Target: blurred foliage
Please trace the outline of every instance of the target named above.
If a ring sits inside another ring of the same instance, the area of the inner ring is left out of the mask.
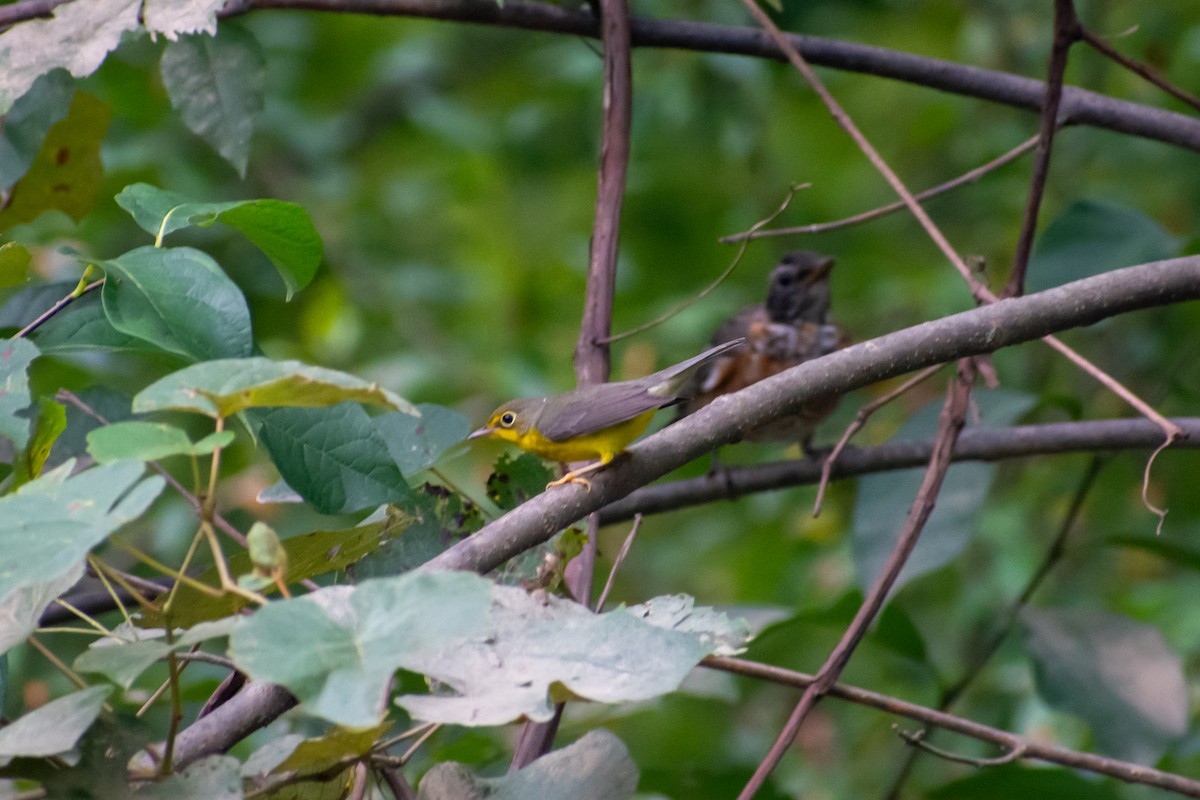
[[[4,239],[28,247],[35,280],[59,282],[50,303],[80,277],[70,249],[102,261],[147,244],[147,236],[113,198],[140,181],[207,203],[276,198],[305,208],[324,242],[324,262],[310,284],[292,298],[268,256],[236,231],[220,226],[181,230],[172,239],[211,254],[248,300],[256,347],[273,359],[296,359],[352,373],[417,402],[447,405],[476,422],[501,399],[570,388],[594,205],[602,68],[594,42],[566,36],[413,19],[261,10],[220,24],[257,39],[266,68],[264,104],[242,178],[176,112],[157,66],[170,43],[130,37],[79,87],[104,169],[90,214],[49,213],[6,230]],[[777,207],[790,183],[810,183],[776,224],[796,225],[842,218],[892,201],[890,191],[790,68],[740,57],[648,49],[636,51],[633,140],[613,330],[627,330],[695,295],[724,269],[736,251],[716,238],[745,229]],[[775,492],[647,519],[618,575],[610,604],[686,592],[703,604],[778,609],[787,617],[756,640],[748,656],[806,672],[819,667],[861,599],[850,532],[858,525],[899,528],[907,506],[864,521],[853,481],[832,486],[821,517],[811,518],[812,488]],[[1090,457],[1074,454],[999,464],[951,558],[905,585],[849,667],[845,680],[928,705],[956,681],[1034,573],[1064,518]],[[1188,612],[1200,587],[1194,536],[1200,524],[1196,453],[1164,453],[1153,470],[1149,499],[1172,510],[1160,539],[1140,499],[1143,454],[1106,458],[1056,569],[1032,600],[1035,607],[1121,616],[1158,632],[1193,684],[1200,665],[1200,618]],[[699,351],[718,322],[762,295],[767,273],[782,251],[805,248],[836,255],[833,315],[861,340],[972,306],[965,288],[910,217],[903,213],[818,236],[757,240],[730,279],[704,301],[614,349],[614,378],[635,377]],[[1041,218],[1055,248],[1039,251],[1030,280],[1040,287],[1072,279],[1089,267],[1062,252],[1120,220],[1148,238],[1120,244],[1123,260],[1200,252],[1200,195],[1196,153],[1107,131],[1067,128],[1059,134]],[[569,706],[560,738],[566,744],[601,724],[619,734],[642,773],[641,792],[698,800],[733,797],[783,724],[795,693],[744,679],[701,674],[680,693],[632,707]],[[987,0],[979,3],[820,0],[786,4],[779,23],[793,30],[1037,77],[1044,73],[1053,13],[1044,2]],[[864,75],[820,70],[842,104],[914,191],[939,184],[1003,153],[1037,131],[1035,114]],[[881,713],[826,700],[761,797],[852,798],[883,795],[909,752]],[[1200,308],[1192,304],[1139,313],[1063,337],[1168,414],[1194,414],[1200,394]],[[974,720],[1079,749],[1100,748],[1106,740],[1038,695],[1035,663],[1021,635],[1011,635],[953,710]],[[1028,157],[925,205],[954,245],[985,260],[990,284],[1001,286],[1011,263],[1031,169]],[[1083,22],[1192,92],[1200,90],[1200,5],[1183,0],[1129,3],[1079,2]],[[994,357],[1003,388],[1033,401],[1022,422],[1128,416],[1122,402],[1044,348],[1031,344]],[[1144,798],[1156,793],[1029,766],[983,772],[922,756],[905,797],[1074,796]],[[257,502],[279,476],[247,442],[225,452],[221,506],[241,529],[265,520],[285,539],[314,531],[349,529],[357,518],[320,515],[309,505]],[[179,365],[160,355],[72,353],[66,348],[33,364],[34,391],[110,389],[131,395]],[[413,494],[405,507],[441,545],[476,528],[495,446],[480,444],[439,465],[439,478],[471,500]],[[442,730],[415,757],[413,775],[449,759],[498,776],[508,766],[511,730]],[[1073,50],[1068,81],[1113,96],[1182,112],[1181,104],[1082,46]],[[189,506],[166,496],[124,536],[168,563],[180,563],[194,527]],[[933,380],[878,414],[857,441],[884,441],[941,392]],[[737,3],[646,1],[634,13],[746,25]],[[34,651],[13,650],[7,684],[66,693],[69,684]],[[1200,775],[1195,713],[1184,734],[1147,757],[1173,772]],[[722,450],[721,461],[736,465],[797,454],[783,446],[743,444]],[[185,696],[190,719],[223,672],[195,663]],[[816,436],[832,441],[862,404],[887,386],[849,396]],[[601,577],[606,574],[628,530],[600,531]],[[43,638],[68,659],[83,646],[62,634]],[[7,695],[7,716],[17,718],[37,693]],[[955,740],[954,752],[990,758],[991,748]],[[168,712],[159,704],[144,724],[161,732]],[[167,673],[158,664],[144,676],[149,692]],[[262,733],[237,751],[242,757],[266,740]]]

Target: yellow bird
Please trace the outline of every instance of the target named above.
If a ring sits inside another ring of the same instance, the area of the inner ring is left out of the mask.
[[[471,433],[468,438],[495,437],[512,443],[547,460],[571,462],[599,459],[594,463],[567,473],[546,488],[577,482],[590,489],[590,483],[581,477],[606,465],[627,448],[647,427],[655,411],[684,399],[683,391],[696,371],[703,365],[729,351],[742,346],[744,340],[738,339],[720,344],[692,358],[644,377],[629,381],[588,385],[558,395],[516,399],[503,404],[492,413],[486,425]]]

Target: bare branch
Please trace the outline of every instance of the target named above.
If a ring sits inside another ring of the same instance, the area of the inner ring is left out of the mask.
[[[1191,797],[1200,797],[1200,781],[1194,780],[1141,765],[1049,745],[953,715],[852,686],[837,684],[830,688],[828,696],[833,697],[914,720],[982,741],[992,742],[1010,750],[1024,748],[1022,757],[1110,776],[1122,781],[1156,787]],[[816,680],[815,676],[734,658],[711,657],[702,661],[703,665],[714,669],[803,689]]]
[[[859,44],[792,34],[787,37],[812,64],[879,76],[1036,112],[1041,108],[1045,90],[1041,81],[1001,72]],[[540,3],[505,2],[501,5],[490,0],[247,0],[229,4],[227,15],[258,9],[294,9],[431,18],[593,37],[599,35],[596,20],[588,13]],[[1152,139],[1200,152],[1200,120],[1070,87],[1065,89],[1059,116],[1062,125],[1084,125]],[[662,20],[633,17],[630,23],[632,45],[734,54],[782,60],[782,54],[762,32],[753,28],[721,26],[684,20]]]

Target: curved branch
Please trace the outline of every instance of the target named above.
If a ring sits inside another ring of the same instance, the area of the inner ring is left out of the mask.
[[[887,49],[803,35],[788,35],[807,61],[819,65],[888,78],[1036,112],[1041,109],[1045,94],[1044,82],[1030,78]],[[292,9],[416,17],[485,24],[592,37],[598,37],[597,21],[590,14],[541,3],[507,2],[499,4],[491,0],[233,0],[226,9],[227,16],[255,9]],[[1074,87],[1064,87],[1059,115],[1059,124],[1098,127],[1200,151],[1200,119],[1105,96]],[[763,32],[755,28],[723,26],[690,21],[633,17],[630,26],[632,44],[636,47],[672,48],[783,60],[783,55]]]
[[[741,438],[749,430],[796,411],[813,398],[840,394],[930,365],[990,352],[1073,327],[1088,325],[1116,314],[1200,297],[1200,255],[1116,270],[1024,297],[1005,300],[892,333],[804,363],[715,402],[641,442],[591,480],[591,491],[568,485],[541,494],[434,558],[423,568],[489,571],[513,556],[545,540],[559,530],[700,455]]]
[[[1120,419],[1039,424],[1000,428],[973,428],[962,431],[952,456],[953,461],[997,461],[1041,455],[1120,450],[1151,450],[1162,444],[1162,429],[1147,418]],[[722,499],[730,500],[752,493],[818,483],[823,462],[812,459],[797,459],[724,470],[721,474],[713,474],[642,488],[599,511],[602,526],[628,520],[638,514],[656,514]],[[927,464],[934,446],[931,440],[907,442],[891,442],[867,448],[849,448],[840,455],[830,474],[835,479],[917,467]],[[1186,448],[1200,448],[1200,417],[1171,418],[1188,436],[1177,445]]]
[[[1200,781],[1133,763],[1049,745],[957,716],[845,684],[836,684],[828,691],[830,696],[914,720],[982,741],[992,742],[1010,750],[1020,750],[1020,758],[1037,760],[1110,776],[1125,782],[1157,787],[1191,797],[1200,797]],[[781,668],[735,658],[708,657],[701,664],[710,668],[802,689],[817,679],[813,676]]]

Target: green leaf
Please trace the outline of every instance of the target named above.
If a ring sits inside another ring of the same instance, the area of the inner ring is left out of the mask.
[[[350,513],[410,497],[412,491],[395,465],[384,442],[361,406],[353,402],[344,402],[330,408],[299,408],[275,409],[258,413],[254,416],[261,424],[258,434],[284,481],[323,514]]]
[[[952,465],[945,479],[935,507],[916,546],[896,582],[894,590],[953,561],[965,548],[973,532],[979,506],[990,489],[997,467],[993,464],[967,462]],[[865,476],[859,482],[854,509],[853,545],[858,584],[865,592],[881,572],[923,478],[924,468],[918,468]],[[1009,425],[1034,406],[1036,397],[1007,390],[991,390],[975,392],[980,427],[999,427]],[[927,440],[934,435],[942,403],[939,399],[925,406],[904,425],[894,438],[898,441]]]
[[[511,510],[544,491],[547,483],[553,479],[553,473],[542,460],[529,453],[523,453],[515,457],[506,452],[497,459],[492,473],[487,480],[486,489],[489,498],[501,509],[507,511]]]
[[[26,93],[38,77],[56,68],[64,68],[77,78],[91,74],[102,63],[109,52],[117,47],[124,32],[137,28],[141,0],[91,0],[85,3],[67,3],[54,7],[51,19],[35,19],[16,24],[0,36],[0,114],[7,113],[17,99]]]
[[[18,180],[11,190],[10,202],[0,213],[0,231],[34,220],[46,211],[59,210],[79,222],[91,211],[99,194],[103,172],[99,150],[111,119],[107,105],[90,95],[78,91],[71,104],[67,116],[51,128],[25,175]]]
[[[643,701],[674,690],[700,660],[713,652],[731,650],[746,640],[738,625],[707,609],[693,609],[688,598],[658,598],[645,605],[597,615],[579,604],[549,595],[534,596],[520,588],[495,586],[492,591],[492,612],[488,634],[425,653],[407,666],[455,689],[456,695],[403,695],[395,701],[417,719],[474,726],[503,724],[524,717],[540,722],[552,718],[554,702],[576,697],[607,703]]]
[[[431,404],[422,404],[417,407],[420,417],[402,413],[385,414],[374,418],[374,423],[382,436],[396,464],[405,476],[412,476],[433,466],[448,448],[465,440],[471,429],[470,423],[465,416],[451,409]]]
[[[292,753],[272,770],[273,774],[293,773],[299,775],[310,775],[324,772],[342,763],[350,756],[364,755],[370,751],[378,738],[390,729],[390,723],[385,722],[374,727],[356,730],[336,728],[324,736],[305,740],[295,747]]]
[[[478,507],[458,494],[437,486],[426,484],[413,492],[411,496],[387,507],[385,512],[390,534],[378,549],[353,566],[352,575],[359,581],[369,578],[396,575],[418,567],[482,527],[483,519]]]
[[[1028,269],[1028,291],[1035,292],[1122,267],[1170,258],[1179,254],[1181,241],[1170,234],[1156,221],[1136,209],[1105,202],[1081,201],[1073,204],[1051,223],[1039,237]]]
[[[65,753],[73,749],[81,736],[94,722],[111,690],[107,687],[91,687],[64,696],[26,714],[0,730],[0,762],[5,762],[14,757],[52,756]]]
[[[287,557],[287,572],[283,579],[288,584],[345,569],[374,551],[401,530],[399,521],[389,520],[341,530],[323,530],[284,539],[281,543]],[[170,622],[177,627],[190,627],[200,622],[220,619],[237,613],[248,605],[249,601],[231,593],[221,597],[210,596],[185,584],[178,587]],[[244,549],[227,557],[228,570],[235,575],[244,574],[252,568],[249,554]],[[165,621],[157,610],[146,609],[139,624],[148,627],[163,625]],[[216,567],[210,567],[195,579],[201,583],[213,587],[221,585]]]
[[[225,4],[227,0],[145,0],[142,13],[143,24],[150,33],[161,33],[174,42],[180,34],[204,33],[213,34],[217,29],[217,14]]]
[[[1022,616],[1035,669],[1039,694],[1052,706],[1083,718],[1091,727],[1099,749],[1107,754],[1144,764],[1154,764],[1174,741],[1187,732],[1189,693],[1180,658],[1169,649],[1158,629],[1125,617],[1086,610],[1044,610],[1028,608]]]
[[[283,685],[295,694],[309,713],[347,727],[362,728],[378,725],[391,676],[400,667],[410,668],[430,652],[484,633],[490,602],[490,583],[477,575],[459,572],[420,573],[319,590],[300,598],[271,603],[243,621],[230,638],[230,655],[238,666],[256,680]]]
[[[24,448],[29,440],[29,420],[15,415],[30,406],[31,398],[28,380],[28,367],[39,354],[38,348],[26,339],[8,340],[0,351],[0,435],[9,438],[17,448]]]
[[[15,102],[6,116],[3,128],[0,132],[0,190],[8,190],[20,178],[25,175],[53,125],[66,116],[74,93],[74,82],[64,70],[53,70],[37,79],[29,90]]]
[[[624,800],[633,796],[638,787],[639,772],[626,747],[615,734],[603,728],[591,731],[569,746],[542,756],[527,767],[499,778],[479,778],[463,765],[451,762],[436,764],[422,779],[417,796],[418,800],[526,800],[530,798],[570,798],[574,800]]]
[[[142,480],[144,465],[137,462],[119,462],[89,469],[70,477],[73,462],[69,461],[20,488],[16,493],[0,498],[0,598],[15,589],[55,580],[78,565],[91,548],[121,526],[142,513],[162,490],[165,481],[158,475]]]
[[[191,248],[159,248],[146,246],[129,252],[118,258],[99,263],[108,275],[102,290],[104,311],[114,328],[170,352],[197,361],[221,358],[249,356],[253,347],[250,313],[242,292],[207,254]]]
[[[48,581],[29,584],[13,590],[0,600],[0,642],[0,654],[25,641],[38,627],[40,618],[45,609],[65,592],[77,583],[84,573],[84,567],[81,562],[60,575]],[[3,688],[3,676],[0,672],[0,689]]]
[[[14,463],[13,488],[21,486],[38,476],[41,472],[55,443],[66,427],[66,411],[64,407],[46,397],[39,400],[39,413],[33,427],[33,434],[28,444],[18,456]]]
[[[164,780],[144,785],[131,795],[136,800],[240,800],[243,796],[239,762],[235,757],[220,755],[211,755],[192,764],[180,773],[172,775]]]
[[[99,290],[84,295],[62,309],[28,336],[43,353],[72,353],[105,351],[122,352],[161,352],[157,347],[140,339],[117,331],[109,322],[104,312]],[[0,327],[23,328],[75,289],[77,281],[35,285],[24,288],[7,301],[0,310]]]
[[[234,441],[235,433],[227,430],[213,433],[196,443],[192,443],[186,432],[172,425],[139,421],[128,421],[115,423],[94,429],[87,434],[88,453],[98,462],[105,463],[127,459],[146,461],[161,459],[173,455],[208,456],[218,447],[226,447]]]
[[[1057,800],[1118,800],[1121,796],[1109,782],[1097,782],[1062,768],[1034,768],[1015,765],[1004,765],[975,772],[964,778],[950,782],[925,794],[928,800],[1011,800],[1015,798],[1053,798]]]
[[[116,196],[117,203],[133,216],[138,225],[155,236],[165,235],[187,227],[208,226],[220,221],[240,231],[268,257],[279,272],[287,287],[289,296],[310,283],[321,261],[323,244],[309,216],[302,207],[292,203],[268,199],[214,203],[194,202],[183,196],[140,183],[128,186]]]
[[[1167,536],[1126,535],[1109,537],[1104,541],[1108,545],[1133,548],[1156,555],[1168,561],[1172,566],[1183,567],[1200,572],[1200,549],[1190,542],[1174,540]]]
[[[20,285],[28,280],[31,255],[26,247],[13,242],[8,242],[0,246],[0,289],[5,289]]]
[[[228,417],[248,409],[264,407],[326,407],[349,401],[376,404],[413,414],[419,413],[412,404],[378,385],[344,373],[293,361],[275,361],[262,357],[225,359],[193,365],[166,376],[143,390],[133,400],[134,413],[170,410],[192,411],[214,417]]]
[[[164,49],[160,65],[163,82],[173,105],[180,113],[185,125],[208,142],[244,177],[249,156],[250,142],[256,121],[263,109],[266,72],[265,57],[256,39],[250,34],[234,26],[224,24],[216,36],[202,35],[184,36]]]
[[[117,642],[110,639],[101,639],[76,658],[73,666],[78,672],[100,674],[127,690],[144,670],[173,651],[177,652],[208,640],[228,636],[240,620],[236,617],[230,617],[211,622],[202,622],[178,633],[173,643],[167,643],[163,630],[142,631],[138,634],[141,638],[135,641]]]

